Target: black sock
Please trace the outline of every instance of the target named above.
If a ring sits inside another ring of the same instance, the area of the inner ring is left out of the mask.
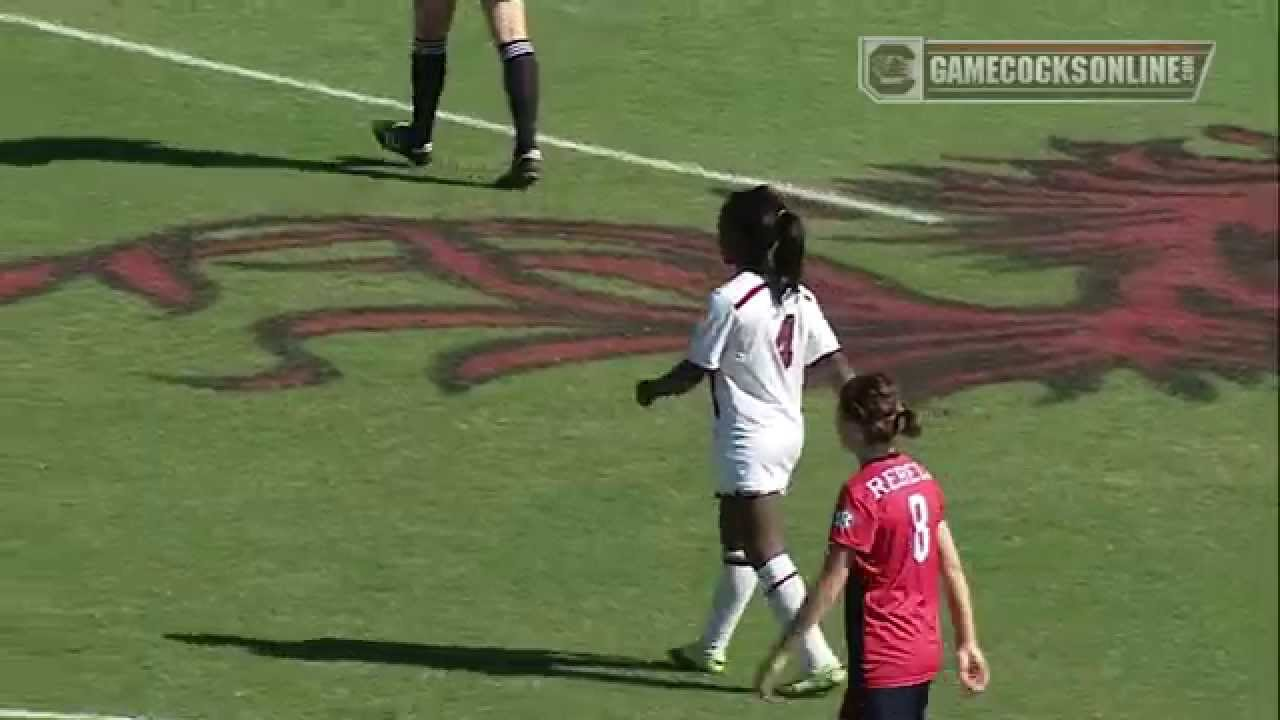
[[[436,114],[443,91],[447,65],[446,40],[437,41],[415,40],[413,47],[411,68],[413,111],[413,126],[422,144],[431,143]]]
[[[516,134],[515,154],[521,155],[537,147],[536,138],[539,87],[538,82],[538,64],[532,43],[525,38],[500,44],[498,48],[504,67],[504,82]]]

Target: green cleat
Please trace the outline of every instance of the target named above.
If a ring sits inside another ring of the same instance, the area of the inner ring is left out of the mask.
[[[777,688],[778,695],[789,698],[816,697],[830,692],[847,681],[848,674],[844,668],[838,665],[817,669],[805,677]]]
[[[723,653],[708,652],[700,643],[695,642],[686,645],[673,648],[668,651],[669,658],[676,667],[683,670],[720,674],[725,672],[727,661]]]

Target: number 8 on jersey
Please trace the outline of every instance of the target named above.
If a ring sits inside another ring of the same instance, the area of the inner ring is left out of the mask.
[[[922,564],[927,560],[930,548],[931,528],[929,522],[929,515],[928,502],[924,495],[916,493],[908,496],[907,500],[913,527],[912,540],[912,546],[913,556],[916,562]]]

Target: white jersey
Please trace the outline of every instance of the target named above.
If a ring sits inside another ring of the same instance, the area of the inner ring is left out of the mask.
[[[752,272],[743,272],[710,294],[708,313],[694,333],[688,360],[710,372],[715,421],[715,450],[720,471],[719,494],[764,494],[785,491],[804,442],[802,407],[805,370],[810,365],[840,350],[840,345],[812,292],[802,286],[776,303],[764,277]]]

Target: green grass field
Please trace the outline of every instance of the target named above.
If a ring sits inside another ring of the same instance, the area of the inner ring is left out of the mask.
[[[549,148],[547,181],[525,193],[484,188],[508,157],[506,137],[445,122],[437,134],[438,163],[420,173],[378,156],[366,124],[395,111],[179,64],[0,22],[0,675],[0,708],[182,720],[833,717],[838,698],[767,706],[744,692],[775,628],[762,602],[749,611],[722,680],[677,673],[663,665],[664,650],[698,631],[717,564],[704,394],[636,409],[631,384],[671,363],[717,273],[709,237],[723,184],[601,157]],[[934,690],[936,718],[1261,719],[1277,716],[1277,507],[1276,256],[1277,4],[1273,1],[1069,3],[814,0],[807,2],[557,0],[530,4],[544,81],[543,130],[559,137],[946,215],[941,226],[811,204],[811,278],[858,366],[901,373],[925,411],[926,434],[911,447],[946,483],[952,524],[966,554],[994,684],[980,700],[962,700],[949,673]],[[944,38],[1215,40],[1219,46],[1197,104],[875,105],[856,90],[858,35]],[[405,97],[409,3],[244,1],[0,0],[0,11],[381,97]],[[809,443],[788,508],[791,551],[807,574],[817,572],[833,495],[853,467],[829,433],[830,398],[816,390],[809,399]],[[451,47],[447,111],[505,123],[498,66],[473,3],[464,1]]]

